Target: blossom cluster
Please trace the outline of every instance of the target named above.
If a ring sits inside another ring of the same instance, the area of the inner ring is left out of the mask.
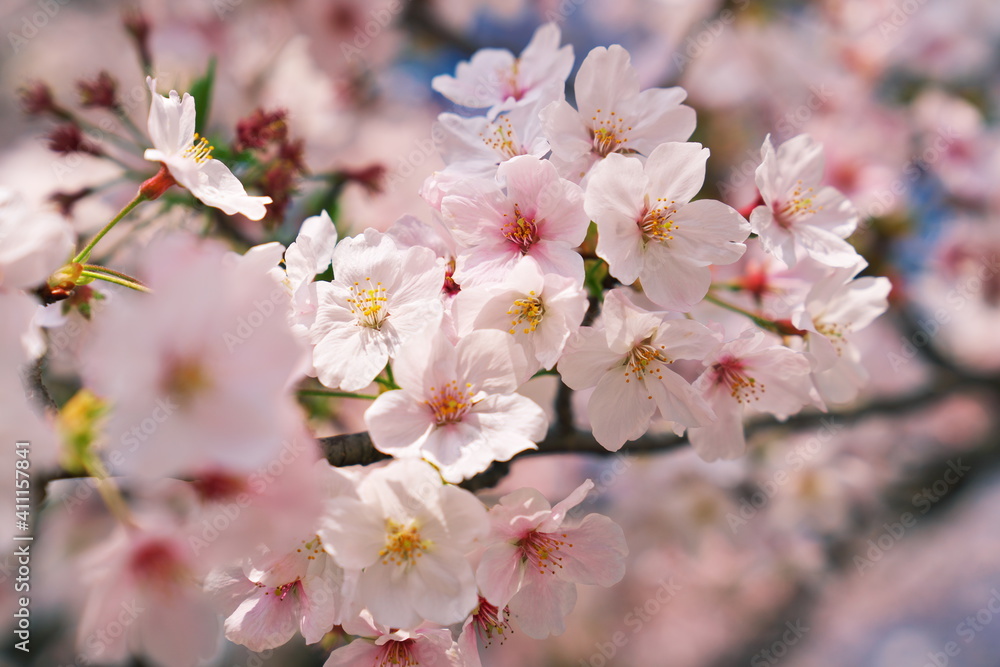
[[[700,195],[710,150],[690,140],[697,121],[681,87],[642,89],[628,52],[619,45],[592,49],[574,75],[575,104],[564,97],[575,56],[555,24],[545,24],[520,55],[488,48],[432,85],[462,110],[438,118],[444,166],[422,185],[427,212],[398,220],[388,229],[343,237],[327,212],[303,220],[293,244],[267,243],[237,254],[219,242],[164,229],[141,253],[141,280],[89,262],[95,245],[127,212],[179,185],[207,206],[260,221],[272,198],[251,195],[197,131],[194,97],[159,94],[152,78],[147,159],[161,166],[122,215],[74,255],[72,230],[61,218],[28,213],[12,192],[0,201],[0,292],[5,316],[0,351],[21,366],[45,350],[39,326],[56,331],[78,312],[65,305],[106,299],[80,354],[81,391],[60,410],[58,426],[37,419],[39,464],[92,476],[116,523],[73,556],[86,591],[79,626],[79,651],[88,660],[114,661],[135,650],[164,665],[191,665],[212,658],[222,636],[256,651],[273,650],[299,633],[309,645],[323,641],[337,628],[354,639],[332,651],[326,665],[479,665],[479,648],[514,628],[535,639],[564,632],[580,584],[610,586],[622,579],[628,550],[622,528],[603,514],[574,515],[595,485],[588,480],[554,506],[531,487],[512,491],[490,506],[461,484],[546,441],[551,419],[529,390],[534,377],[553,375],[587,402],[582,417],[597,443],[613,452],[657,429],[685,435],[702,459],[736,458],[744,453],[743,419],[762,411],[783,419],[801,410],[854,401],[868,379],[852,337],[887,309],[888,279],[859,275],[867,264],[848,242],[860,215],[842,193],[823,183],[823,147],[804,134],[776,146],[766,137],[755,174],[759,202],[746,212]],[[333,467],[323,458],[295,396],[305,383],[322,393],[372,400],[363,417],[371,442],[388,460],[370,466]],[[93,641],[130,601],[147,610],[112,641]],[[4,405],[30,415],[19,387],[3,387]],[[95,279],[132,288],[95,298]]]

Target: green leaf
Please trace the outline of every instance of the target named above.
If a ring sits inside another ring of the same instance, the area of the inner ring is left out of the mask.
[[[203,136],[204,134],[204,128],[208,120],[211,109],[211,104],[215,78],[216,62],[214,56],[210,61],[207,69],[204,75],[195,81],[192,85],[189,92],[195,99],[196,105],[196,119],[195,128],[196,132]]]

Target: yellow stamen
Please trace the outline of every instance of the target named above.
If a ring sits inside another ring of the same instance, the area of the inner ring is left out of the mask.
[[[205,137],[201,136],[195,132],[192,145],[184,151],[183,156],[194,160],[197,164],[202,164],[211,159],[211,155],[214,148]]]

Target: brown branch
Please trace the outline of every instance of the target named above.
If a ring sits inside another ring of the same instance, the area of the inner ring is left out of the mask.
[[[21,374],[22,384],[24,391],[29,403],[43,411],[58,411],[58,406],[48,391],[43,380],[42,373],[46,358],[43,356],[24,367]]]
[[[618,452],[610,451],[597,442],[592,433],[575,430],[566,430],[557,423],[535,449],[523,451],[507,462],[496,462],[491,468],[463,483],[464,487],[474,490],[495,486],[509,471],[510,463],[520,458],[542,455],[563,454],[584,454],[596,456],[612,456],[620,454],[646,455],[666,452],[688,445],[687,439],[670,433],[648,433],[628,443]],[[955,390],[966,388],[960,380],[951,380],[907,395],[875,399],[847,410],[824,413],[814,411],[797,414],[783,422],[765,417],[746,423],[745,428],[747,436],[770,429],[783,429],[796,430],[828,424],[849,425],[871,416],[890,416],[910,413],[950,394]],[[364,465],[391,458],[375,448],[367,432],[321,438],[319,442],[325,457],[333,466]],[[978,388],[974,382],[971,389]]]
[[[357,433],[319,438],[318,442],[324,456],[331,465],[338,467],[354,465],[368,465],[391,457],[375,448],[367,431]]]

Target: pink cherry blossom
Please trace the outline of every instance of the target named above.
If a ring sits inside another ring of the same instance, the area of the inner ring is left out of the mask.
[[[319,380],[327,386],[355,392],[369,385],[407,341],[424,327],[441,317],[440,291],[444,280],[444,271],[431,249],[413,246],[402,251],[388,235],[369,229],[362,235],[344,239],[338,244],[333,257],[334,282],[317,282],[318,302],[316,317],[310,329],[310,339],[314,345],[313,360]]]
[[[110,537],[82,555],[79,563],[82,579],[89,592],[78,630],[78,651],[90,663],[112,663],[120,661],[136,650],[167,667],[184,667],[209,661],[219,649],[220,622],[215,610],[202,594],[200,583],[205,575],[201,564],[188,545],[187,536],[170,519],[158,517],[141,517],[138,527],[119,527]]]
[[[701,359],[719,344],[709,329],[700,323],[687,319],[667,320],[657,314],[642,310],[629,301],[623,290],[613,290],[605,297],[602,327],[583,327],[570,342],[558,365],[559,374],[568,386],[577,390],[596,387],[588,403],[588,414],[595,438],[605,448],[616,452],[626,441],[635,439],[644,434],[657,411],[666,419],[691,427],[709,424],[713,419],[712,409],[684,378],[669,368],[675,359]]]
[[[344,630],[359,637],[347,645],[332,652],[323,667],[387,667],[391,666],[406,667],[473,667],[468,662],[456,659],[456,648],[449,629],[436,627],[422,627],[412,630],[399,629],[393,630],[375,622],[370,613],[362,611],[359,617],[344,623]]]
[[[546,89],[551,89],[553,84],[563,86],[573,66],[573,46],[558,47],[562,35],[556,23],[546,23],[539,27],[519,57],[504,49],[479,49],[469,62],[459,63],[455,76],[439,75],[432,80],[432,87],[457,104],[472,108],[490,107],[489,118],[495,117],[498,112],[519,105],[530,105],[538,100]]]
[[[270,460],[248,473],[215,466],[187,472],[188,481],[167,479],[151,484],[151,502],[187,508],[187,518],[192,535],[189,541],[194,553],[206,563],[215,566],[224,566],[259,552],[259,546],[266,545],[269,550],[280,553],[298,546],[302,536],[314,531],[316,518],[322,510],[324,480],[318,448],[308,433],[300,432],[281,442],[280,451]]]
[[[315,643],[342,621],[345,608],[344,589],[345,573],[323,549],[320,538],[315,536],[307,541],[303,540],[295,551],[273,560],[267,568],[246,567],[244,572],[233,573],[225,584],[226,591],[233,599],[224,626],[227,639],[258,652],[285,644],[299,630],[307,644]],[[214,584],[219,587],[222,576]]]
[[[735,263],[744,253],[750,226],[733,208],[714,200],[689,201],[703,186],[708,150],[695,143],[664,143],[651,152],[644,166],[638,159],[612,154],[592,170],[586,192],[585,206],[589,217],[597,223],[599,234],[597,254],[608,262],[610,273],[626,285],[641,279],[643,289],[652,301],[671,310],[687,311],[706,295],[711,281],[710,265]]]
[[[456,483],[485,470],[494,461],[506,461],[520,451],[533,448],[545,435],[547,423],[543,410],[532,400],[515,392],[526,370],[516,363],[509,334],[494,330],[472,331],[454,343],[441,333],[427,335],[409,345],[397,359],[394,367],[395,377],[401,389],[382,393],[365,412],[365,421],[376,448],[397,457],[424,458],[436,466],[445,480]]]
[[[743,416],[748,413],[768,412],[783,420],[807,404],[814,402],[809,360],[803,355],[782,345],[759,329],[749,328],[738,338],[722,345],[704,358],[707,368],[694,383],[694,388],[703,394],[715,413],[717,420],[709,425],[688,429],[688,438],[698,454],[706,461],[736,458],[744,453],[746,445],[743,429]]]
[[[807,255],[824,264],[839,267],[851,267],[857,262],[857,252],[844,239],[854,231],[858,221],[858,213],[852,204],[835,188],[820,185],[823,173],[823,148],[809,136],[803,134],[787,141],[775,149],[768,135],[761,149],[762,162],[755,172],[756,182],[764,203],[753,210],[750,219],[752,231],[758,235],[765,249],[791,267],[803,256]]]
[[[578,186],[560,177],[551,162],[531,156],[517,156],[498,166],[496,181],[474,181],[442,199],[441,211],[459,243],[466,247],[461,252],[462,264],[456,275],[457,282],[502,280],[524,255],[534,258],[545,273],[556,273],[583,281],[583,260],[574,249],[584,240],[589,222],[583,208],[583,193]]]
[[[589,479],[553,508],[535,489],[523,488],[506,495],[490,510],[491,536],[477,571],[477,581],[484,597],[499,610],[510,604],[510,612],[524,633],[538,640],[552,634],[561,634],[565,628],[563,618],[573,608],[576,598],[576,584],[595,584],[607,587],[616,583],[625,575],[624,560],[628,552],[622,529],[605,515],[589,514],[580,522],[567,522],[567,513],[582,502],[594,485]]]
[[[150,245],[144,254],[145,277],[154,294],[121,294],[103,311],[87,350],[84,376],[88,387],[113,404],[104,458],[112,471],[129,475],[166,476],[215,469],[249,473],[280,455],[283,440],[295,435],[300,412],[286,389],[301,367],[304,352],[287,325],[288,294],[262,271],[245,263],[226,264],[223,246],[185,235],[174,235]]]
[[[576,180],[582,179],[596,163],[611,154],[648,156],[660,143],[686,141],[694,131],[696,119],[694,110],[681,104],[687,95],[681,87],[649,89],[641,92],[638,76],[631,64],[629,53],[619,45],[594,48],[583,61],[575,79],[577,110],[564,101],[553,102],[542,111],[543,124],[552,149],[553,159],[566,177]]]
[[[361,570],[357,593],[359,602],[370,611],[376,622],[396,628],[414,628],[425,620],[443,624],[462,622],[476,605],[475,577],[465,554],[487,530],[486,511],[479,500],[469,492],[454,486],[443,484],[438,473],[426,462],[412,461],[394,461],[368,474],[357,486],[357,499],[344,495],[331,499],[318,531],[324,547],[344,569]]]

